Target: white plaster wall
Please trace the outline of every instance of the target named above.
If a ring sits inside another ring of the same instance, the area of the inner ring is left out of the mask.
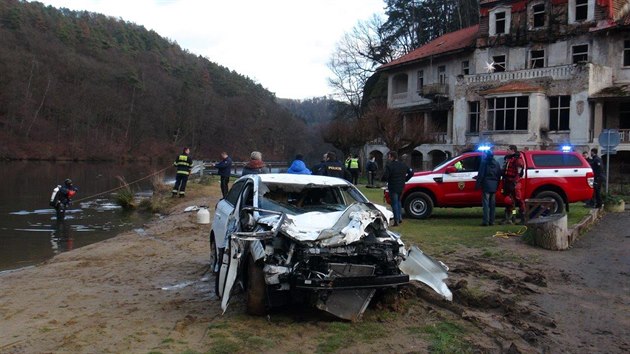
[[[607,87],[612,86],[613,82],[613,72],[612,68],[604,66],[592,64],[588,63],[589,69],[588,94],[590,95],[595,93]]]
[[[468,104],[465,97],[458,97],[454,100],[453,109],[453,144],[458,145],[466,145],[466,132],[468,129]]]
[[[592,110],[588,98],[589,94],[587,90],[586,90],[572,94],[570,108],[570,136],[569,134],[570,143],[574,145],[581,144],[587,144],[589,136],[589,129],[591,118],[591,114]]]
[[[509,71],[526,69],[527,68],[526,64],[528,60],[528,56],[529,48],[523,47],[518,48],[510,48],[509,53],[507,60],[508,60],[507,66],[508,66],[507,70]]]
[[[572,62],[568,59],[570,55],[570,49],[566,41],[562,41],[551,44],[547,47],[547,53],[546,51],[547,59],[547,65],[551,66],[566,65]]]

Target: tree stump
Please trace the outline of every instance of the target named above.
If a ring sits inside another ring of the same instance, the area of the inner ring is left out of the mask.
[[[533,236],[533,240],[534,244],[540,247],[551,250],[565,250],[570,246],[568,229],[567,214],[562,215],[551,215],[530,220],[527,224],[528,228]]]

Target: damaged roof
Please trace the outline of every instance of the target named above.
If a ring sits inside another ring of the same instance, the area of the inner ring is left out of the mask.
[[[420,61],[426,58],[440,56],[457,52],[469,48],[474,48],[479,30],[479,25],[476,25],[446,34],[437,38],[399,58],[381,66],[376,70],[382,70],[400,66]]]

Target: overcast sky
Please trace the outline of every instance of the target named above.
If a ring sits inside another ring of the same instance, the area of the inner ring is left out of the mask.
[[[166,0],[40,0],[40,2],[58,8],[63,8],[101,13],[135,23],[177,42],[182,48],[251,78],[281,98],[299,99],[323,96],[333,93],[327,83],[330,72],[326,65],[337,42],[361,20],[366,20],[375,14],[383,14],[384,0]]]

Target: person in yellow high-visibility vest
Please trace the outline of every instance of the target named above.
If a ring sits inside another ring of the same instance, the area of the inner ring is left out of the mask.
[[[174,163],[177,170],[175,184],[172,191],[172,196],[174,197],[179,194],[180,198],[185,196],[185,190],[187,182],[192,166],[192,159],[189,155],[191,150],[187,147],[183,149],[183,153],[178,156]]]
[[[346,161],[346,167],[350,173],[351,175],[351,182],[355,185],[359,184],[358,183],[358,179],[360,171],[360,165],[359,156],[355,154],[354,156],[349,156],[347,160]]]

